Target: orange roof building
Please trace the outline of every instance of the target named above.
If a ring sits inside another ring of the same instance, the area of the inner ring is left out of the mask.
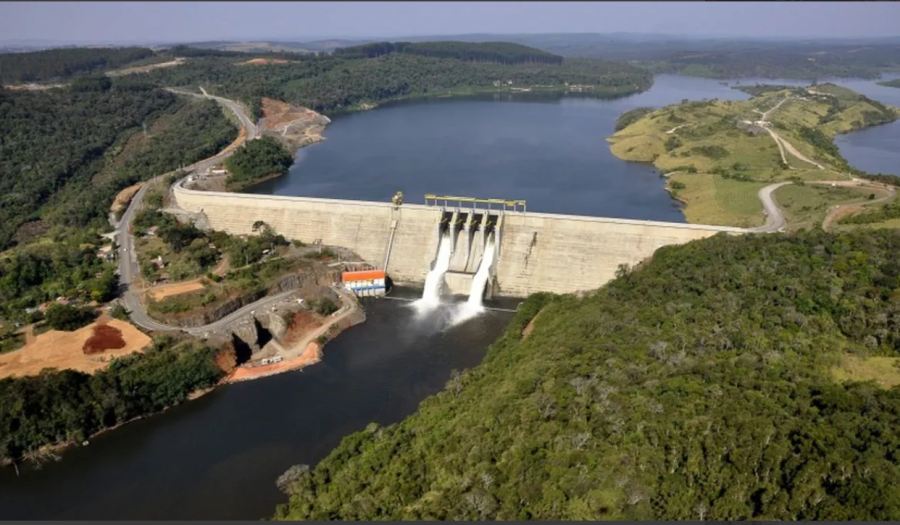
[[[353,292],[360,297],[380,297],[385,295],[386,291],[385,278],[386,276],[384,270],[366,270],[364,271],[351,271],[342,273],[342,281],[346,289]]]

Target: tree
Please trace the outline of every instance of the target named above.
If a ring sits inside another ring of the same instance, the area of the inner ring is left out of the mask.
[[[48,307],[45,313],[46,322],[49,327],[56,330],[72,331],[91,323],[96,316],[93,310],[85,307],[81,308],[64,304],[54,303]]]

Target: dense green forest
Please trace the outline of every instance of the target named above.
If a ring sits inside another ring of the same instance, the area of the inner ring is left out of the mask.
[[[15,231],[24,221],[38,219],[40,208],[67,185],[77,181],[88,181],[103,167],[106,152],[125,134],[167,111],[175,109],[180,102],[175,96],[162,90],[81,92],[73,89],[59,89],[40,92],[18,92],[0,91],[0,120],[5,124],[0,131],[0,226],[0,249],[8,247]],[[84,226],[84,220],[77,220],[71,226]]]
[[[540,86],[544,89],[565,90],[565,83],[595,86],[593,92],[600,96],[630,94],[652,86],[652,75],[643,70],[626,64],[600,60],[580,59],[565,60],[561,65],[532,63],[512,65],[490,62],[474,62],[455,59],[444,59],[401,53],[393,53],[369,59],[352,59],[335,56],[312,57],[286,63],[262,66],[236,65],[241,61],[231,58],[209,58],[193,60],[183,66],[156,70],[141,77],[161,86],[203,87],[219,95],[244,101],[251,107],[258,107],[259,97],[270,97],[331,114],[354,109],[364,104],[375,104],[386,100],[480,90],[495,90],[497,81],[505,83],[505,87],[527,87]]]
[[[394,53],[402,53],[444,59],[449,58],[467,61],[479,61],[494,62],[510,65],[528,63],[554,64],[561,65],[564,57],[526,46],[507,42],[476,43],[447,41],[445,42],[425,42],[421,43],[403,42],[382,42],[336,49],[332,55],[347,58],[372,58]]]
[[[107,218],[113,198],[121,190],[138,181],[145,180],[217,153],[237,136],[237,129],[215,102],[183,98],[125,77],[101,84],[94,90],[58,89],[39,92],[0,92],[0,146],[0,250],[13,247],[0,255],[0,319],[29,320],[25,309],[60,296],[104,302],[114,297],[118,283],[112,264],[97,257],[96,251],[102,244],[95,232],[108,227]]]
[[[568,34],[471,35],[481,42],[501,40],[533,47],[568,58],[581,57],[625,61],[651,69],[658,73],[673,73],[716,78],[745,78],[752,77],[809,79],[843,77],[858,77],[874,79],[883,73],[900,71],[900,44],[875,39],[835,40],[742,40],[731,38],[683,38],[660,35],[609,34],[582,33]]]
[[[0,92],[0,119],[5,123],[0,134],[0,249],[9,247],[18,228],[25,222],[41,219],[53,224],[75,227],[98,226],[103,224],[113,198],[122,188],[214,154],[236,137],[237,129],[213,101],[198,102],[181,99],[168,92],[150,87],[139,89],[126,82],[122,88],[114,81],[111,89],[92,91],[61,89],[38,92]],[[140,144],[129,148],[129,140]]]
[[[900,389],[885,390],[872,383],[837,383],[829,372],[845,356],[898,356],[900,308],[899,232],[886,230],[835,235],[818,231],[789,235],[719,236],[658,250],[651,261],[633,270],[621,267],[616,280],[583,298],[532,295],[522,306],[504,336],[493,345],[481,366],[452,376],[445,391],[424,401],[415,415],[388,428],[375,425],[349,436],[312,470],[295,466],[280,479],[291,500],[277,510],[278,519],[459,519],[862,520],[900,520],[900,467],[896,456],[900,446]]]
[[[32,52],[0,54],[0,84],[34,83],[63,80],[77,74],[94,73],[122,67],[133,62],[153,57],[154,53],[151,49],[139,47],[125,47],[123,48],[60,48]]]
[[[236,190],[248,186],[265,178],[273,176],[280,176],[286,174],[294,161],[293,156],[275,139],[267,135],[256,140],[246,142],[230,157],[225,162],[229,175],[226,182],[229,187]]]
[[[59,229],[49,233],[43,242],[32,243],[0,254],[0,319],[30,321],[36,320],[25,313],[26,309],[61,296],[84,301],[108,301],[115,297],[119,283],[114,264],[96,256],[97,248],[102,245],[101,238],[94,232],[76,229]]]
[[[804,46],[785,42],[776,49],[755,49],[751,46],[734,50],[719,50],[711,48],[702,52],[674,50],[666,52],[657,52],[640,57],[634,62],[656,73],[673,73],[721,79],[757,77],[764,78],[788,78],[813,80],[825,78],[845,78],[852,77],[875,79],[885,72],[900,71],[900,45],[843,46],[839,45]]]
[[[656,108],[648,107],[639,107],[623,112],[617,119],[614,127],[615,131],[619,131],[638,121],[640,119],[656,110]]]
[[[0,379],[0,460],[40,459],[39,449],[48,445],[78,443],[99,431],[144,416],[155,413],[186,400],[190,392],[213,386],[224,374],[214,361],[214,350],[189,343],[179,344],[168,338],[157,339],[145,353],[114,359],[108,368],[92,375],[72,370],[46,370],[38,376]]]

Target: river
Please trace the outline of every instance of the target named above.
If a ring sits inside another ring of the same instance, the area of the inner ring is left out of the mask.
[[[294,463],[314,464],[338,444],[342,437],[373,422],[389,425],[412,413],[424,398],[442,389],[452,370],[476,366],[511,318],[511,313],[491,312],[454,328],[443,330],[447,314],[416,322],[411,310],[397,300],[368,301],[368,320],[326,345],[323,362],[301,371],[223,387],[199,399],[92,439],[90,445],[65,451],[63,461],[39,469],[25,468],[18,478],[12,468],[0,469],[0,519],[256,519],[272,515],[275,505],[286,499],[275,488],[276,477]],[[663,183],[650,165],[622,162],[611,155],[605,141],[620,113],[638,106],[662,106],[690,98],[746,99],[748,95],[712,80],[664,75],[644,94],[613,100],[579,98],[496,101],[477,99],[410,102],[337,118],[326,130],[327,141],[302,150],[290,175],[258,186],[252,191],[296,195],[385,200],[402,188],[409,202],[421,202],[423,192],[528,200],[530,210],[684,222],[683,217],[663,189]],[[895,149],[900,129],[897,123],[839,137],[838,143],[851,164],[870,171],[899,174],[900,160]],[[900,90],[852,80],[837,82],[878,100],[900,106]],[[797,83],[759,79],[763,83]]]

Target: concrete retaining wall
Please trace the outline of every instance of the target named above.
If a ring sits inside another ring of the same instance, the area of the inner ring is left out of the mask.
[[[253,222],[263,220],[287,238],[347,247],[378,268],[382,266],[388,249],[392,220],[398,221],[387,271],[396,283],[422,284],[436,256],[438,240],[437,233],[441,214],[438,208],[419,205],[405,204],[395,211],[390,203],[195,191],[176,186],[173,191],[176,202],[186,211],[205,214],[211,227],[234,234],[251,234]],[[661,246],[684,243],[723,232],[737,234],[746,232],[738,228],[535,213],[507,212],[502,219],[494,292],[500,295],[523,297],[538,291],[566,293],[596,289],[612,279],[619,264],[635,265],[648,257]]]

